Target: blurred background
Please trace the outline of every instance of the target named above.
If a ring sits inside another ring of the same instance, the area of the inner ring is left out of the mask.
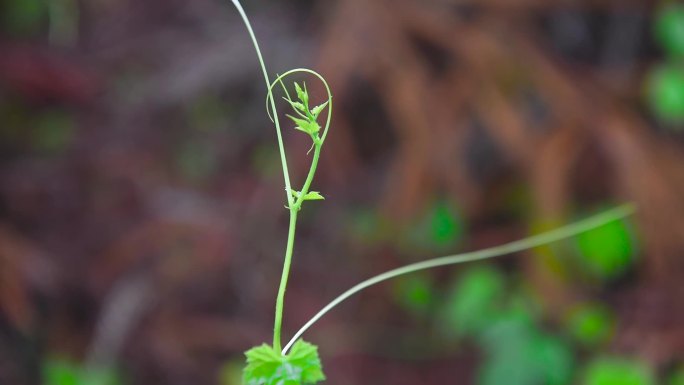
[[[311,67],[329,79],[335,99],[334,119],[314,185],[327,200],[308,204],[301,213],[284,321],[287,338],[333,297],[361,280],[394,267],[442,255],[493,246],[546,230],[630,200],[639,206],[637,215],[553,245],[494,260],[412,274],[371,288],[335,309],[304,336],[319,346],[329,384],[684,385],[684,5],[675,1],[585,0],[387,0],[245,1],[272,75],[296,67]],[[229,0],[0,0],[0,385],[126,385],[239,384],[245,349],[271,340],[273,312],[287,230],[287,213],[274,131],[264,111],[265,88],[248,35]],[[285,123],[284,135],[295,186],[300,187],[309,163],[309,139]],[[314,99],[322,101],[321,87],[308,78]]]

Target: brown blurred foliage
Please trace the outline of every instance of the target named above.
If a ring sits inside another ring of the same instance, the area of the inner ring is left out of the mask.
[[[54,354],[86,361],[120,362],[134,384],[216,383],[219,366],[253,344],[268,340],[286,224],[273,133],[262,109],[265,94],[247,34],[227,2],[208,0],[79,2],[78,39],[56,46],[42,29],[28,38],[5,32],[0,38],[0,149],[0,384],[37,384],[41,361]],[[635,354],[660,368],[684,356],[684,287],[684,154],[681,134],[667,132],[642,109],[642,75],[656,57],[649,43],[648,21],[654,5],[646,1],[450,0],[339,0],[334,2],[250,3],[248,7],[272,71],[308,65],[328,78],[337,108],[316,186],[328,199],[303,217],[287,305],[285,329],[297,328],[334,295],[372,274],[408,261],[391,239],[367,245],[349,234],[349,212],[375,206],[399,238],[436,196],[457,200],[471,229],[463,249],[485,247],[523,236],[531,226],[564,224],[578,211],[626,201],[635,201],[643,255],[637,270],[622,283],[606,288],[586,287],[555,273],[542,258],[524,257],[515,266],[541,294],[551,320],[580,299],[600,295],[614,305],[621,321],[613,350]],[[390,358],[395,347],[415,344],[400,313],[381,289],[375,289],[325,319],[309,337],[320,343],[332,379],[360,384],[377,378],[391,384],[446,383],[445,378],[472,377],[473,354],[440,357],[407,366]],[[291,166],[299,176],[307,165],[307,143],[291,131],[286,134]],[[58,139],[44,141],[43,122],[51,134],[67,122]],[[516,190],[523,189],[525,198],[511,203]]]

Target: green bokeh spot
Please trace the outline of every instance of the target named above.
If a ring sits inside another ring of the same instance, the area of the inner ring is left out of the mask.
[[[611,222],[600,227],[579,234],[575,239],[580,258],[581,263],[584,269],[597,278],[606,279],[616,278],[623,273],[633,264],[636,253],[635,240],[627,222],[623,220]]]
[[[681,67],[674,65],[665,65],[657,68],[652,71],[647,80],[647,90],[648,102],[656,117],[667,123],[680,123],[684,121],[684,71]]]
[[[611,312],[603,306],[596,304],[584,304],[573,310],[568,318],[566,325],[568,331],[570,335],[583,345],[593,347],[609,341],[614,332],[615,326],[615,320]]]
[[[409,230],[405,237],[401,241],[404,246],[409,246],[411,253],[427,251],[445,252],[454,248],[461,239],[464,232],[464,227],[460,213],[456,205],[449,201],[445,200],[435,200]]]
[[[497,269],[487,266],[477,266],[469,269],[456,280],[453,288],[448,296],[444,305],[444,322],[447,331],[453,330],[456,335],[469,335],[479,332],[492,323],[505,294],[505,281],[503,276]]]
[[[618,357],[603,357],[595,360],[589,364],[585,374],[583,385],[655,385],[655,380],[651,369],[642,362]]]
[[[667,385],[684,385],[684,366],[679,366],[669,377],[667,383]]]
[[[65,360],[54,359],[49,361],[44,365],[43,372],[43,377],[44,385],[80,385],[80,372],[78,366]]]
[[[556,337],[548,335],[540,335],[533,341],[535,361],[538,365],[538,369],[541,373],[547,385],[560,385],[569,384],[572,378],[574,365],[574,358],[572,350],[566,342]]]
[[[462,234],[462,225],[457,209],[447,202],[437,202],[433,207],[430,220],[432,236],[433,242],[437,245],[447,247],[452,246]]]
[[[519,351],[515,354],[506,353],[504,354],[498,354],[486,360],[480,369],[477,381],[477,385],[528,385],[541,384],[542,380],[540,374],[537,370],[537,365],[532,360],[532,352],[529,350],[530,346],[524,346],[527,350],[523,351]]]
[[[0,3],[0,19],[5,30],[15,35],[21,36],[34,35],[40,30],[41,24],[47,14],[44,0],[5,0]]]
[[[684,56],[684,7],[680,4],[670,4],[660,9],[657,13],[654,28],[654,32],[656,40],[667,53],[675,57],[680,57]]]
[[[43,385],[118,385],[122,384],[118,371],[114,368],[102,367],[87,368],[71,361],[58,358],[47,360],[43,368]]]
[[[570,383],[573,374],[574,362],[573,354],[569,346],[562,340],[552,336],[541,333],[533,328],[518,330],[513,328],[507,329],[510,333],[500,335],[501,339],[490,352],[480,371],[478,385],[535,385],[539,384],[554,385],[565,385]]]
[[[388,219],[382,216],[375,209],[359,207],[359,208],[351,212],[346,222],[347,226],[347,232],[354,240],[368,246],[390,240],[393,244],[395,239],[392,235],[397,233]]]
[[[395,288],[395,297],[399,304],[409,311],[416,314],[424,314],[427,312],[434,301],[434,295],[433,284],[430,276],[426,274],[412,274],[396,281]]]
[[[243,367],[243,363],[236,360],[231,360],[222,367],[219,376],[219,383],[222,385],[242,385],[242,373]]]
[[[513,354],[527,349],[529,343],[537,333],[537,326],[534,315],[527,306],[510,305],[505,309],[496,309],[487,318],[482,320],[478,337],[479,344],[488,354],[500,353],[506,350]]]
[[[75,133],[75,124],[73,118],[66,112],[56,110],[43,113],[38,115],[34,123],[31,140],[33,148],[41,152],[55,154],[62,152],[71,144]]]
[[[88,370],[83,370],[81,376],[81,385],[118,385],[122,384],[122,380],[119,376],[119,372],[112,368],[95,368]]]

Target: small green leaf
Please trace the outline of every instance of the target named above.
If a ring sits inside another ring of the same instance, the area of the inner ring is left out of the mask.
[[[287,97],[283,97],[283,98],[300,116],[305,117],[308,112],[307,109],[302,103],[293,101]]]
[[[308,106],[308,101],[309,99],[305,84],[304,83],[304,88],[300,87],[298,83],[295,82],[294,84],[297,95],[299,100],[306,106]]]
[[[296,129],[309,133],[306,131],[304,127],[306,127],[309,123],[306,119],[297,118],[291,115],[285,115],[288,117],[296,124]]]
[[[311,114],[313,115],[314,119],[318,119],[318,117],[320,114],[325,108],[329,103],[329,101],[327,101],[315,107],[311,110]]]
[[[304,200],[323,200],[325,199],[319,192],[315,191],[310,191],[304,196]]]
[[[313,135],[320,131],[320,126],[317,122],[313,121],[309,121],[304,119],[297,118],[291,115],[287,115],[296,125],[295,129],[299,130],[308,134]]]
[[[293,108],[294,108],[304,113],[306,113],[306,108],[302,103],[298,102],[292,102],[291,104]]]
[[[247,365],[243,372],[243,385],[295,385],[314,384],[325,379],[322,369],[316,346],[299,339],[287,355],[283,356],[280,352],[275,351],[271,346],[264,344],[246,351]]]

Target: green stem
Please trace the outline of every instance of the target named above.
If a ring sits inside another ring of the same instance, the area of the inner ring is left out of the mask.
[[[271,84],[265,64],[257,40],[250,22],[243,8],[238,0],[232,0],[232,2],[237,9],[248,31],[257,55],[258,59],[269,94],[267,98],[270,103],[270,110],[273,111],[273,121],[275,125],[285,185],[286,195],[287,201],[290,208],[290,220],[288,237],[283,268],[279,290],[277,295],[274,328],[273,345],[275,349],[280,350],[281,342],[281,334],[284,300],[285,293],[291,264],[295,235],[297,215],[297,210],[293,209],[294,204],[294,200],[292,192],[283,140],[274,98],[271,95]]]
[[[281,278],[279,289],[276,302],[274,327],[273,344],[275,350],[277,351],[281,350],[281,334],[285,294],[290,270],[294,245],[298,209],[290,208],[290,217],[289,230],[283,268]]]
[[[328,312],[353,295],[366,288],[392,278],[422,270],[443,266],[497,257],[503,255],[525,250],[568,238],[625,217],[635,212],[635,205],[627,204],[560,228],[540,234],[502,245],[477,251],[447,256],[428,260],[412,264],[388,271],[359,283],[336,298],[322,309],[301,328],[294,335],[281,352],[285,355],[292,345],[300,338],[303,333]]]
[[[270,82],[267,70],[256,38],[251,25],[241,5],[239,0],[231,0],[239,12],[248,31],[257,55],[268,91],[266,103],[268,113],[275,125],[282,166],[290,218],[288,237],[281,279],[276,301],[273,343],[274,349],[281,350],[281,336],[284,300],[292,259],[296,227],[297,215],[304,201],[304,197],[308,192],[314,177],[320,155],[321,148],[330,124],[332,109],[332,102],[328,106],[328,114],[322,138],[314,138],[315,150],[310,169],[303,187],[298,198],[295,200],[292,191],[283,140],[274,98],[272,91],[274,85],[279,82],[282,84],[281,78],[297,72],[303,72],[313,74],[323,82],[328,95],[328,101],[332,98],[329,87],[321,75],[312,70],[304,69],[295,69],[277,77],[273,83]]]
[[[279,149],[285,184],[288,205],[292,205],[294,200],[293,200],[286,155],[279,122],[274,99],[270,98],[271,109],[273,112],[273,118],[276,130]],[[240,0],[232,0],[232,2],[237,9],[248,31],[257,55],[258,59],[269,94],[270,96],[271,84],[266,67],[254,32],[247,16],[239,1]]]
[[[314,177],[317,167],[322,147],[322,143],[319,138],[314,144],[314,152],[309,172],[302,188],[299,198],[295,202],[293,208],[299,211],[304,200],[304,196],[308,193]]]
[[[284,299],[291,266],[294,244],[296,228],[297,215],[303,203],[305,196],[309,189],[314,177],[320,155],[321,147],[321,141],[315,142],[315,149],[309,173],[299,196],[295,202],[290,206],[290,216],[289,231],[283,268],[276,304],[274,327],[273,344],[275,351],[281,351],[281,341],[282,323],[284,304]]]

